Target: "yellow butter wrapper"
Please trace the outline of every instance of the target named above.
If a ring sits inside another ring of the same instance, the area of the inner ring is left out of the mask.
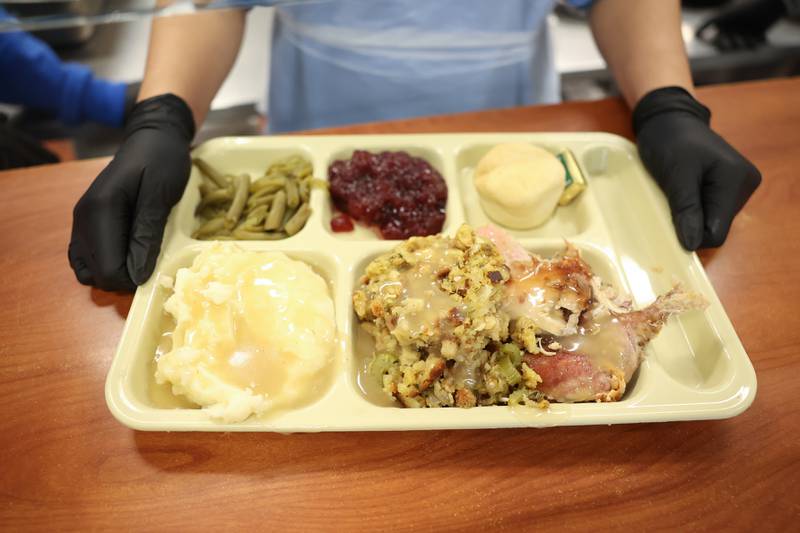
[[[558,202],[560,206],[565,206],[569,204],[587,188],[587,182],[574,156],[570,150],[565,149],[556,154],[556,155],[566,170],[565,175],[565,188]]]

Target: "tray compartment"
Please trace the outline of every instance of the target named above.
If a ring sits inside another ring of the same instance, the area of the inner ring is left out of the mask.
[[[387,398],[378,385],[366,374],[374,349],[374,343],[370,335],[363,330],[355,313],[351,310],[349,314],[352,320],[351,345],[353,350],[349,372],[352,385],[368,402],[380,407],[399,407],[399,405]],[[615,287],[620,294],[628,294],[629,290],[626,282],[619,274],[612,257],[601,248],[585,242],[575,242],[574,244],[580,251],[582,257],[590,266],[593,272]],[[564,249],[564,241],[555,239],[543,240],[530,239],[522,242],[526,249],[545,258],[553,256]],[[368,254],[355,263],[352,280],[352,290],[359,286],[359,279],[368,264],[377,257],[391,248],[381,252]],[[622,401],[635,397],[633,385],[627,392]]]
[[[222,138],[210,141],[197,148],[192,157],[201,157],[215,168],[227,174],[249,174],[252,180],[261,177],[270,165],[289,156],[299,155],[311,162],[315,177],[318,170],[313,151],[299,140],[293,145],[266,147],[255,145],[238,138]],[[199,187],[201,180],[199,169],[193,167],[185,192],[176,209],[174,224],[177,232],[184,238],[198,242],[190,236],[201,223],[195,216],[195,210],[200,201]],[[279,242],[297,238],[313,222],[309,220],[300,232]],[[312,190],[311,198],[313,206],[313,198],[322,191]]]
[[[689,289],[702,293],[711,300],[717,299],[702,288],[708,282],[696,256],[681,249],[674,233],[666,201],[652,180],[645,173],[635,154],[635,147],[629,145],[588,145],[583,152],[585,164],[596,169],[592,192],[601,204],[607,205],[626,197],[636,197],[639,201],[626,203],[626,209],[606,210],[604,217],[609,233],[614,235],[614,246],[620,271],[627,280],[636,303],[639,307],[648,304],[659,294],[666,292],[677,282]],[[657,362],[667,376],[681,386],[697,391],[712,392],[720,390],[731,383],[736,369],[724,338],[711,319],[720,310],[710,301],[711,307],[704,313],[688,313],[671,320],[676,327],[666,328],[650,343],[651,361]]]
[[[459,203],[456,182],[454,178],[448,151],[432,146],[414,143],[405,144],[365,142],[362,146],[355,142],[340,146],[332,150],[326,160],[324,168],[320,170],[320,176],[327,180],[329,167],[334,161],[349,159],[355,150],[364,150],[374,153],[385,151],[404,151],[413,156],[423,158],[442,175],[448,188],[448,197],[446,205],[446,217],[442,232],[451,233],[461,222],[463,218],[461,207]],[[355,230],[348,232],[337,233],[331,230],[330,221],[334,213],[333,202],[329,199],[321,204],[321,216],[319,220],[326,232],[337,239],[348,241],[383,241],[376,231],[360,223],[354,221]]]
[[[672,320],[673,327],[665,328],[657,338],[652,341],[650,346],[652,363],[657,363],[668,377],[680,385],[689,389],[706,393],[714,393],[729,385],[734,376],[734,368],[731,362],[731,357],[720,336],[704,314],[692,312]]]
[[[599,210],[593,208],[591,194],[591,183],[586,190],[569,205],[557,207],[553,216],[541,226],[527,230],[505,229],[517,238],[553,238],[558,237],[573,238],[586,232],[594,226],[601,225]],[[467,223],[477,227],[494,223],[486,214],[481,205],[479,195],[474,185],[474,170],[480,159],[492,148],[500,142],[496,143],[484,143],[465,145],[456,153],[456,173]],[[530,144],[543,148],[555,154],[566,145],[532,142]],[[588,174],[582,166],[584,173],[589,183]],[[581,164],[578,154],[575,154],[579,165]]]
[[[186,247],[164,259],[146,293],[138,293],[131,312],[143,318],[131,326],[135,330],[126,333],[127,370],[116,385],[121,388],[117,392],[124,398],[126,407],[134,417],[137,413],[155,419],[163,416],[182,417],[181,411],[198,411],[199,407],[184,398],[172,394],[169,385],[158,385],[155,381],[155,370],[154,357],[163,333],[175,325],[162,308],[171,291],[159,283],[166,275],[173,279],[178,269],[190,266],[196,256],[204,249],[210,247],[213,243],[202,243]],[[337,330],[341,332],[343,325],[342,317],[349,309],[342,309],[336,297],[335,289],[342,274],[338,259],[334,256],[315,250],[285,250],[286,255],[293,259],[305,262],[326,281],[334,306]],[[336,380],[342,365],[341,350],[337,350],[327,389]],[[243,248],[255,251],[280,251],[273,248],[268,249],[257,242],[236,243]],[[328,394],[328,390],[323,390],[318,398],[308,405],[316,403]]]

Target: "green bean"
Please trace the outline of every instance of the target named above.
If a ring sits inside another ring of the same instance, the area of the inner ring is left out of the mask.
[[[200,173],[201,186],[200,184],[201,189],[204,189],[209,192],[216,190],[220,188],[216,183],[207,176],[201,172]]]
[[[253,198],[262,197],[271,194],[275,193],[283,188],[282,182],[280,185],[271,183],[265,186],[260,187],[257,191],[253,192],[251,186],[250,197]]]
[[[225,227],[230,230],[235,226],[242,214],[248,195],[250,180],[249,176],[245,174],[238,175],[234,182],[235,193],[231,204],[225,216]]]
[[[301,200],[301,202],[305,202],[309,201],[310,195],[310,189],[308,180],[300,181],[299,188],[299,193]]]
[[[291,154],[283,157],[278,161],[275,164],[291,169],[297,165],[297,154]]]
[[[203,174],[209,178],[217,185],[221,188],[227,188],[228,184],[223,175],[207,163],[207,162],[200,158],[195,158],[193,162]]]
[[[233,176],[224,174],[201,158],[196,158],[193,162],[199,170],[201,179],[199,186],[201,198],[195,213],[201,219],[200,228],[192,235],[202,239],[222,239],[271,240],[283,238],[300,231],[310,215],[309,199],[312,186],[326,186],[326,181],[312,179],[313,165],[301,155],[293,154],[271,164],[260,178],[254,180],[248,175]]]
[[[249,231],[243,228],[237,228],[232,233],[233,237],[242,240],[279,240],[287,237],[286,233],[282,232]]]
[[[228,188],[220,189],[211,192],[201,199],[201,201],[198,207],[198,211],[207,206],[216,205],[230,201],[233,197],[233,191]]]
[[[193,238],[199,239],[207,237],[224,229],[225,223],[225,219],[222,217],[218,217],[210,220],[206,222],[197,229],[192,235]]]
[[[272,183],[264,186],[255,193],[257,195],[263,195],[276,193],[284,188],[287,180],[281,180],[280,182]]]
[[[279,191],[283,190],[285,183],[279,183],[281,184],[275,183],[277,184],[271,184],[267,186],[263,187],[252,196],[256,198],[275,194]]]
[[[246,204],[245,211],[252,210],[259,207],[263,206],[270,207],[276,195],[274,193],[272,194],[266,195],[258,197],[251,196],[248,200]]]
[[[219,188],[209,180],[204,180],[199,186],[199,191],[202,197],[203,197],[216,190],[219,190]]]
[[[211,235],[210,235],[199,238],[206,241],[223,240],[227,241],[230,240],[235,240],[235,238],[231,235],[231,231],[223,230],[219,232]]]
[[[298,179],[302,179],[310,175],[312,168],[309,163],[301,164],[303,163],[296,165],[291,168],[292,174]]]
[[[274,196],[269,196],[257,200],[255,203],[249,204],[246,206],[245,211],[246,215],[248,215],[254,210],[260,207],[265,207],[268,213],[274,200]]]
[[[310,216],[311,212],[311,209],[308,203],[303,203],[296,213],[287,221],[284,227],[284,231],[289,235],[293,235],[301,230]]]
[[[291,208],[297,207],[300,203],[300,199],[298,187],[296,181],[290,180],[285,184],[284,190],[286,194],[287,200],[287,206]]]
[[[287,166],[284,162],[280,161],[270,165],[266,170],[265,174],[283,173],[287,170]]]
[[[254,208],[250,210],[245,212],[246,214],[245,218],[248,219],[261,217],[262,222],[268,211],[268,205],[259,205]]]
[[[279,228],[286,208],[286,193],[281,189],[276,195],[273,201],[272,206],[266,219],[264,226],[264,230],[274,230]]]
[[[221,206],[213,206],[206,206],[198,210],[197,216],[203,220],[208,220],[222,216],[226,213],[226,209]]]
[[[245,229],[256,231],[263,231],[263,228],[266,217],[267,211],[259,211],[254,214],[250,214],[246,216],[239,226]]]
[[[280,227],[284,227],[287,222],[292,218],[299,208],[299,206],[294,208],[287,207],[282,220]]]
[[[265,189],[269,189],[269,192],[274,192],[283,187],[288,180],[286,176],[282,175],[271,177],[262,177],[252,183],[250,189],[251,194],[255,194]]]
[[[260,198],[269,197],[274,197],[277,192],[283,189],[283,185],[279,186],[270,185],[261,189],[255,193],[250,195],[249,202],[252,204],[257,203]]]
[[[256,231],[262,231],[265,219],[265,215],[261,214],[262,215],[250,216],[245,219],[241,226],[244,229]]]

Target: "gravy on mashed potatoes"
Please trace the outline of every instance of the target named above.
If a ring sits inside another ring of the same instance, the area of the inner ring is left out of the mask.
[[[198,254],[191,267],[178,270],[171,295],[165,304],[165,309],[175,320],[171,350],[157,358],[156,383],[170,383],[174,394],[183,395],[205,409],[211,417],[223,422],[239,422],[251,416],[308,403],[318,398],[329,378],[336,340],[333,303],[326,282],[305,263],[292,259],[279,252],[246,251],[230,243],[218,243]]]

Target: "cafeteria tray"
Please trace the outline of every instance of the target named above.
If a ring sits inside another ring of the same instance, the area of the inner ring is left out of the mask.
[[[310,201],[314,213],[300,233],[280,241],[239,241],[243,249],[284,252],[311,265],[328,283],[334,303],[338,339],[333,382],[317,401],[303,407],[231,424],[213,421],[204,411],[180,401],[168,402],[156,393],[153,358],[164,327],[163,303],[170,292],[160,283],[164,276],[174,277],[178,268],[189,266],[196,254],[213,243],[192,239],[195,207],[199,201],[199,172],[194,168],[183,196],[170,215],[155,274],[137,290],[106,383],[105,396],[112,414],[122,423],[134,429],[162,431],[263,431],[292,432],[496,428],[655,422],[729,418],[743,412],[754,400],[757,380],[752,366],[696,254],[683,251],[673,231],[666,200],[640,163],[635,146],[624,138],[604,133],[481,133],[408,135],[247,137],[217,138],[198,146],[193,153],[226,173],[260,175],[272,162],[296,153],[312,161],[314,177],[326,180],[329,163],[350,156],[354,150],[403,150],[426,159],[443,174],[449,191],[443,232],[451,236],[464,221],[477,228],[490,222],[481,210],[470,171],[493,145],[508,142],[528,142],[554,151],[571,149],[588,180],[588,189],[569,206],[558,208],[553,218],[535,230],[510,232],[530,251],[549,255],[563,248],[565,238],[575,245],[596,273],[631,297],[636,307],[647,305],[677,281],[708,299],[709,308],[672,318],[646,349],[647,356],[621,400],[614,403],[552,404],[546,409],[487,405],[470,409],[448,408],[405,409],[362,393],[357,375],[368,354],[351,305],[351,296],[361,272],[371,259],[397,245],[398,241],[382,241],[370,229],[358,228],[352,233],[333,233],[330,228],[332,205],[325,189],[313,189]]]

